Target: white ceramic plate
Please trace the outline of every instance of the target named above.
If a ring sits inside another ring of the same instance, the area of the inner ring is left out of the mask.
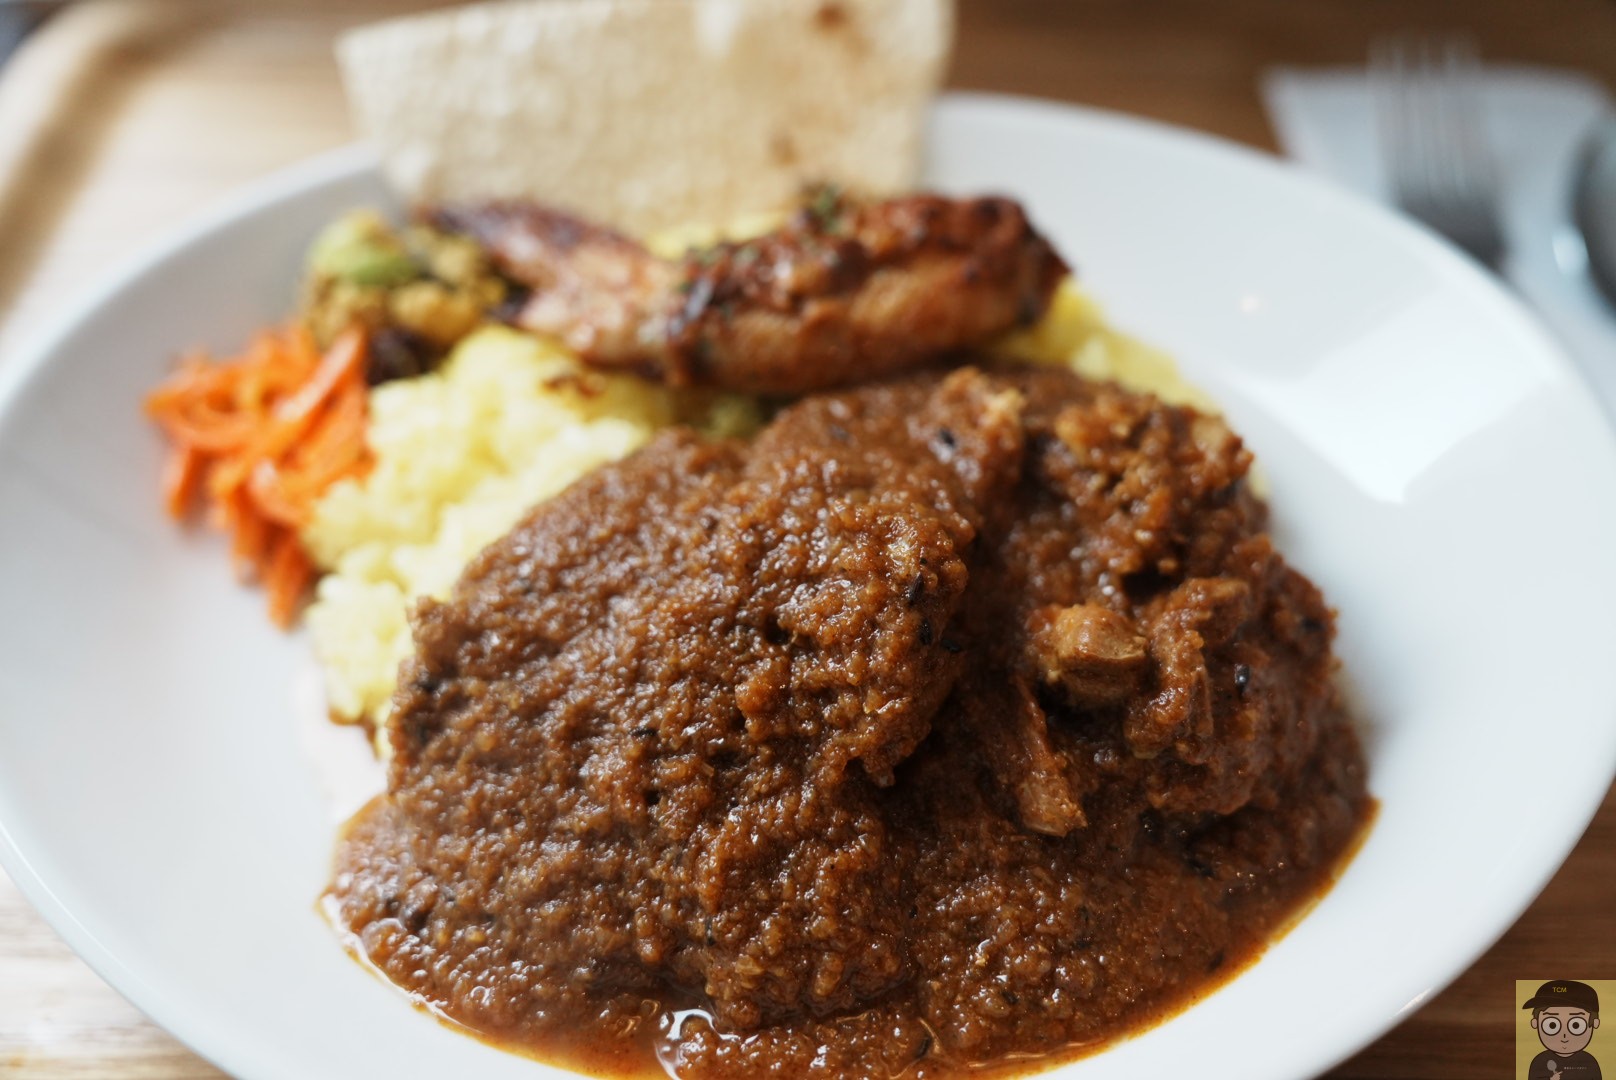
[[[1266,158],[1201,137],[1105,114],[1004,99],[949,98],[935,114],[928,182],[954,191],[1002,190],[1023,198],[1118,324],[1166,347],[1224,406],[1264,462],[1282,546],[1340,608],[1340,654],[1365,730],[1379,823],[1337,887],[1254,967],[1179,1017],[1062,1072],[1062,1076],[1300,1077],[1323,1070],[1387,1028],[1473,961],[1523,910],[1576,841],[1610,779],[1616,755],[1616,620],[1616,446],[1579,379],[1529,318],[1495,284],[1429,236]],[[333,840],[332,807],[293,718],[306,644],[270,629],[260,595],[235,586],[217,538],[180,533],[158,510],[159,441],[138,405],[182,346],[229,348],[290,309],[302,249],[321,224],[349,206],[389,201],[369,159],[347,151],[275,177],[137,262],[0,371],[0,861],[67,941],[133,1002],[218,1065],[245,1078],[534,1077],[555,1074],[440,1027],[349,959],[315,911]]]

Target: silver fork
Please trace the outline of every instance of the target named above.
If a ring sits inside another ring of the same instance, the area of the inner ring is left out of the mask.
[[[1507,248],[1499,219],[1496,173],[1482,127],[1479,94],[1481,68],[1474,44],[1460,37],[1405,37],[1378,40],[1370,50],[1370,85],[1383,161],[1393,197],[1405,212],[1440,233],[1489,268],[1498,269]]]

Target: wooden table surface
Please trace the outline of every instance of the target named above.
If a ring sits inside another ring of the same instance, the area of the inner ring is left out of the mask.
[[[0,75],[0,363],[28,328],[104,268],[215,197],[250,178],[351,138],[330,55],[331,37],[340,29],[387,12],[428,5],[374,0],[87,0],[56,17]],[[1273,139],[1257,98],[1256,77],[1269,64],[1360,63],[1373,36],[1411,28],[1469,30],[1488,57],[1576,67],[1616,88],[1616,5],[1605,0],[1412,0],[1396,3],[1361,0],[964,0],[952,84],[1083,102],[1168,120],[1271,149]],[[1507,1076],[1512,1069],[1516,979],[1616,977],[1616,798],[1609,798],[1572,857],[1522,919],[1458,981],[1330,1076],[1358,1078]],[[183,1080],[220,1074],[146,1020],[77,960],[0,875],[0,1077]]]

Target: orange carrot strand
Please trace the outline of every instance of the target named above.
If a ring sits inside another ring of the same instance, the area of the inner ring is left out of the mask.
[[[325,491],[338,480],[364,475],[372,463],[366,439],[368,393],[364,373],[366,342],[361,330],[348,331],[322,354],[304,328],[298,327],[258,334],[241,355],[215,364],[196,354],[182,358],[174,373],[146,397],[145,410],[174,444],[165,468],[162,491],[165,509],[179,519],[201,498],[208,508],[207,521],[230,537],[231,556],[239,577],[265,587],[271,616],[279,626],[291,625],[318,572],[297,535]]]
[[[270,616],[277,626],[285,629],[290,627],[314,578],[314,569],[295,533],[283,530],[272,549],[265,577],[265,585],[268,595]]]
[[[166,463],[163,478],[163,496],[165,508],[170,516],[178,520],[183,520],[194,503],[200,488],[204,465],[204,456],[193,445],[180,445],[171,453]]]

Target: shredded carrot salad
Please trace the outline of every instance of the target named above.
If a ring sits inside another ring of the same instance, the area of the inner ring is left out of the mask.
[[[210,523],[229,534],[236,571],[242,580],[260,582],[267,591],[271,618],[282,628],[292,624],[317,573],[298,536],[320,495],[336,481],[363,474],[373,463],[365,439],[366,418],[365,341],[360,329],[348,330],[322,356],[305,329],[292,327],[260,333],[243,355],[214,362],[199,354],[184,358],[176,372],[146,398],[146,410],[174,443],[163,477],[163,497],[169,514],[183,520],[205,496]]]

